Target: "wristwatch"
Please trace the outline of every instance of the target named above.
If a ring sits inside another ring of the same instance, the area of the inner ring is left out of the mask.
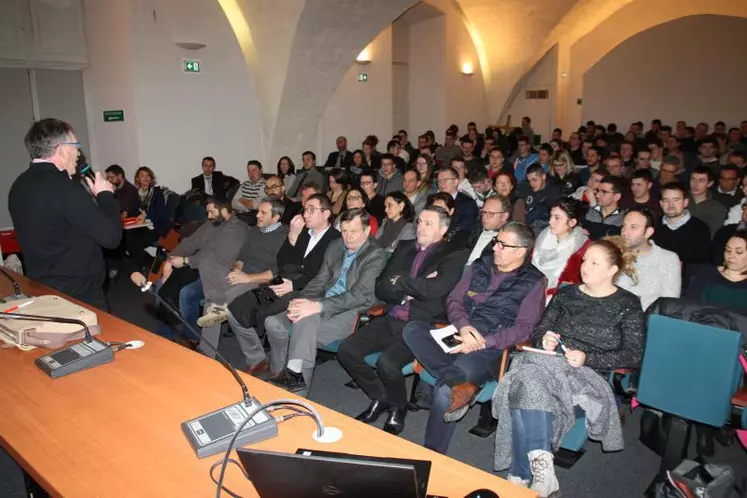
[[[189,257],[184,257],[184,264],[188,266],[189,266]]]

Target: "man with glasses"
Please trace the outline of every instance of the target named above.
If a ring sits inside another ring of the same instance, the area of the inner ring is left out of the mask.
[[[114,194],[120,204],[120,208],[121,212],[124,217],[131,217],[138,216],[140,209],[140,203],[137,188],[126,179],[124,170],[118,164],[114,164],[105,169],[106,178],[114,187]]]
[[[315,364],[317,348],[349,336],[358,313],[367,309],[375,303],[376,299],[374,294],[376,279],[383,269],[387,259],[385,251],[370,237],[370,216],[364,209],[356,208],[340,213],[342,241],[335,241],[329,245],[319,272],[289,304],[286,312],[268,318],[265,323],[272,349],[281,354],[287,348],[287,362],[279,377],[270,380],[273,384],[304,396],[311,385]],[[309,201],[305,209],[307,214],[316,207]]]
[[[267,179],[265,184],[264,191],[267,197],[273,196],[282,201],[284,208],[280,221],[283,225],[289,225],[293,218],[300,213],[302,207],[300,202],[295,202],[286,196],[283,181],[276,175]],[[302,189],[301,196],[303,198],[304,189]]]
[[[589,232],[589,237],[593,240],[598,240],[606,236],[620,234],[624,212],[619,206],[625,187],[621,178],[613,176],[606,176],[600,183],[596,191],[596,206],[590,207],[582,224],[585,229]]]
[[[246,293],[238,297],[229,305],[228,322],[238,338],[239,344],[247,362],[246,372],[266,380],[278,377],[286,364],[288,344],[288,331],[280,327],[272,327],[278,320],[273,316],[286,310],[288,305],[319,271],[322,265],[327,248],[330,243],[340,238],[340,232],[330,226],[331,204],[329,198],[321,193],[313,193],[314,184],[309,184],[303,188],[303,193],[312,192],[304,202],[306,209],[292,219],[286,239],[277,253],[278,271],[272,276],[281,279],[283,283],[266,285],[274,297],[270,303],[260,303],[253,292]],[[260,336],[264,336],[265,323],[271,324],[267,330],[269,342],[273,347],[268,356],[265,352]],[[278,333],[277,337],[273,336],[274,331]]]
[[[492,253],[481,257],[468,267],[465,274],[446,300],[446,309],[449,321],[458,331],[453,338],[460,344],[446,353],[430,334],[431,324],[415,320],[410,321],[404,328],[405,341],[418,361],[437,380],[425,435],[425,447],[446,454],[457,421],[463,417],[474,402],[481,386],[496,377],[502,350],[529,339],[544,310],[546,280],[543,274],[532,265],[529,257],[534,243],[534,236],[530,228],[521,223],[509,222],[498,231]]]
[[[468,266],[476,260],[488,254],[492,253],[495,237],[500,229],[508,222],[511,209],[510,200],[503,196],[497,194],[487,199],[480,212],[480,224],[475,227],[469,237],[468,246],[470,252],[467,262]]]
[[[445,193],[452,196],[455,201],[455,215],[462,230],[466,231],[470,231],[477,221],[478,213],[477,205],[474,199],[464,193],[459,191],[459,175],[454,168],[448,167],[438,172],[437,179],[439,192]]]
[[[96,172],[93,180],[83,177],[96,202],[92,202],[91,196],[70,178],[75,174],[80,145],[70,124],[56,119],[44,119],[33,124],[26,134],[24,142],[32,163],[13,183],[8,196],[8,205],[14,228],[24,256],[27,275],[31,278],[102,310],[108,309],[102,286],[107,273],[101,248],[116,249],[121,241],[122,231],[119,203],[113,194],[114,188],[100,172]]]

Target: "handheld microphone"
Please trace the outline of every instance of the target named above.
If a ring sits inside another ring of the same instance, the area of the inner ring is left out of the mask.
[[[199,459],[226,451],[233,444],[243,445],[257,442],[277,436],[277,422],[274,417],[269,415],[257,399],[249,395],[247,386],[234,367],[219,352],[217,347],[207,341],[182,318],[179,312],[175,309],[152,289],[153,284],[148,280],[143,284],[137,277],[143,274],[133,273],[130,279],[144,292],[148,292],[154,296],[158,304],[162,305],[179,320],[195,339],[207,345],[221,364],[230,371],[241,388],[243,397],[242,401],[186,421],[181,424],[183,432]]]
[[[57,323],[75,324],[83,327],[85,336],[84,340],[73,345],[35,359],[35,364],[50,377],[56,378],[113,361],[114,353],[110,345],[93,337],[86,323],[80,320],[58,317],[31,315],[16,313],[0,312],[0,318],[30,321],[43,321]]]

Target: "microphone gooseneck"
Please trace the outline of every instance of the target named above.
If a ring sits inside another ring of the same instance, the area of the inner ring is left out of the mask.
[[[147,292],[153,295],[159,304],[163,306],[178,319],[196,340],[207,345],[221,364],[229,370],[241,388],[244,401],[246,406],[251,406],[250,395],[247,386],[236,370],[218,350],[217,347],[206,340],[189,324],[182,318],[179,312],[170,304],[163,299],[153,288],[152,282],[146,281],[143,285],[133,274],[131,277],[132,282],[140,288],[142,292]]]
[[[15,296],[18,297],[22,295],[22,293],[20,287],[16,281],[6,270],[1,267],[0,268],[0,273],[2,273],[11,283],[13,287],[14,293]]]
[[[22,314],[18,313],[0,312],[0,317],[19,320],[32,321],[45,321],[55,323],[64,323],[81,325],[83,327],[85,336],[85,341],[90,343],[93,340],[87,324],[81,320],[67,318]]]

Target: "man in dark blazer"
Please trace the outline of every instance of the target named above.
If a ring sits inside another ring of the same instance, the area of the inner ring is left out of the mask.
[[[455,169],[451,167],[447,167],[440,170],[437,177],[439,191],[451,195],[455,201],[455,213],[462,230],[470,232],[477,221],[479,211],[475,200],[463,193],[458,191],[459,181],[459,175]]]
[[[309,210],[295,216],[290,223],[288,236],[277,254],[278,272],[272,276],[282,278],[282,283],[268,286],[278,299],[269,304],[263,304],[257,316],[259,304],[252,293],[247,293],[236,298],[228,307],[228,321],[237,338],[248,365],[246,372],[266,380],[278,377],[283,370],[287,361],[288,338],[287,329],[275,342],[278,346],[271,349],[268,357],[257,329],[264,331],[265,317],[271,319],[281,310],[285,310],[292,299],[298,297],[301,290],[319,273],[328,245],[340,238],[340,232],[331,227],[332,206],[328,197],[323,194],[314,194],[307,199],[306,206]]]
[[[347,170],[352,163],[352,153],[347,148],[347,139],[343,136],[337,137],[336,144],[337,150],[329,154],[324,166],[324,170],[330,170],[334,168],[342,168]]]
[[[402,431],[407,410],[407,397],[404,377],[401,372],[401,368],[415,359],[402,337],[403,328],[409,320],[419,320],[433,325],[437,322],[446,320],[443,301],[460,279],[468,253],[464,250],[452,251],[453,246],[442,241],[451,221],[447,211],[437,206],[426,206],[417,219],[417,240],[400,241],[376,283],[376,296],[387,304],[388,310],[387,314],[374,320],[343,341],[338,352],[338,360],[372,401],[367,409],[355,418],[361,421],[373,424],[385,410],[390,413],[383,430],[397,435]],[[384,351],[377,361],[376,370],[363,361],[368,354]]]
[[[311,383],[315,364],[317,347],[343,339],[350,335],[358,313],[371,307],[376,301],[374,293],[376,278],[386,265],[386,253],[370,236],[370,215],[363,209],[351,209],[340,214],[342,241],[335,241],[330,244],[319,272],[301,292],[299,298],[290,302],[286,312],[265,319],[265,325],[272,348],[277,349],[288,343],[287,332],[289,325],[291,330],[287,364],[281,375],[271,382],[290,391],[304,394]]]
[[[216,165],[214,158],[208,156],[202,159],[202,168],[203,174],[195,177],[191,179],[191,188],[200,192],[205,197],[213,197],[222,200],[226,200],[226,177],[219,171],[215,171]]]

